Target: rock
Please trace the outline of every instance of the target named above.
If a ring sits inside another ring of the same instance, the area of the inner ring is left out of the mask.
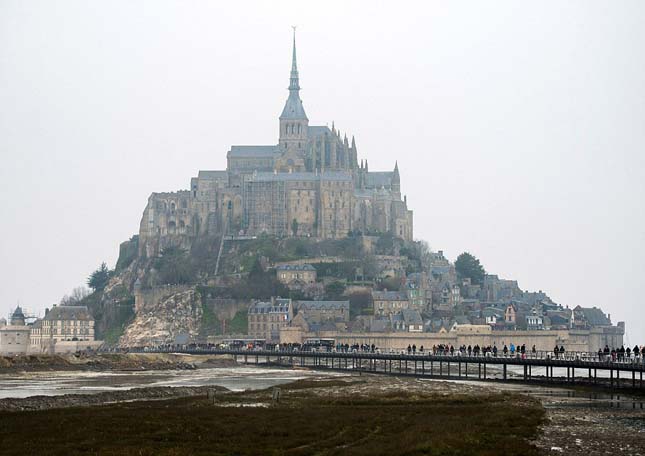
[[[132,347],[170,343],[174,343],[177,335],[186,334],[193,337],[198,335],[202,317],[202,297],[193,287],[163,297],[153,302],[146,303],[145,307],[139,308],[134,320],[126,329],[119,342],[122,347]]]

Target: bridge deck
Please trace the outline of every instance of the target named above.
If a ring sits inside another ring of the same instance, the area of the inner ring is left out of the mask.
[[[645,365],[642,358],[619,361],[601,360],[591,354],[570,354],[568,359],[551,357],[543,352],[536,354],[530,353],[525,356],[484,355],[474,356],[457,352],[453,355],[424,353],[409,354],[401,353],[376,353],[365,351],[297,351],[245,350],[205,348],[170,348],[139,350],[150,352],[166,352],[192,354],[220,354],[233,355],[237,360],[241,357],[246,364],[253,361],[257,364],[266,363],[322,369],[346,370],[394,375],[409,375],[434,378],[461,378],[487,380],[562,383],[579,383],[586,378],[586,383],[592,385],[603,385],[617,388],[621,387],[644,388],[643,376]],[[492,378],[487,371],[489,365],[501,367],[502,378]],[[507,366],[523,366],[523,373],[508,375]],[[557,369],[566,369],[566,376],[556,376],[553,371]],[[544,375],[534,375],[534,368],[544,368]],[[587,376],[576,376],[576,370],[589,372]],[[606,377],[598,376],[598,371],[605,372]],[[456,369],[458,376],[453,375]],[[472,371],[476,366],[477,372]]]

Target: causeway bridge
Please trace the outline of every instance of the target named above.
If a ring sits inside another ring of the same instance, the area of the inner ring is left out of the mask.
[[[233,356],[236,361],[247,364],[350,372],[421,377],[425,378],[459,380],[494,381],[567,385],[580,385],[639,390],[645,391],[643,376],[645,365],[643,357],[616,360],[606,359],[594,353],[570,352],[556,357],[553,353],[543,352],[509,355],[499,354],[495,356],[490,353],[474,355],[460,352],[446,353],[419,352],[413,353],[390,352],[386,353],[357,350],[345,351],[321,351],[246,349],[224,349],[212,347],[165,347],[130,350],[136,352],[227,355]]]

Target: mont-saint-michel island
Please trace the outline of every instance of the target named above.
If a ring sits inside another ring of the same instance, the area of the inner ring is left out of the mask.
[[[138,231],[118,246],[118,258],[113,265],[99,258],[78,287],[54,304],[17,303],[0,324],[0,454],[388,454],[493,454],[516,455],[577,454],[645,454],[644,370],[642,340],[628,339],[629,324],[612,316],[608,308],[551,297],[548,282],[537,289],[523,289],[521,281],[497,273],[473,253],[478,247],[465,238],[459,254],[449,257],[435,239],[421,239],[413,223],[430,205],[405,194],[413,184],[400,176],[418,164],[395,152],[385,170],[375,166],[374,153],[349,126],[330,120],[309,124],[316,105],[305,105],[301,91],[307,84],[307,67],[297,60],[306,50],[292,28],[290,55],[272,55],[272,65],[283,66],[287,93],[275,86],[275,98],[286,97],[282,110],[261,121],[275,126],[275,135],[262,144],[232,145],[214,153],[226,156],[226,169],[196,169],[183,188],[151,193],[143,205]],[[370,107],[352,103],[350,113],[357,117]]]

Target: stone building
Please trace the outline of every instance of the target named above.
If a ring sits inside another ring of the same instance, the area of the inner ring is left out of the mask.
[[[410,304],[407,293],[398,291],[372,291],[373,309],[373,314],[376,316],[387,316],[391,314],[396,314],[401,313],[403,309],[408,309]]]
[[[293,317],[293,307],[291,299],[277,298],[271,298],[271,302],[263,302],[259,301],[254,303],[249,307],[248,314],[248,331],[250,336],[256,339],[276,342],[280,340],[280,328],[289,325]]]
[[[317,271],[311,264],[287,264],[285,265],[280,265],[276,267],[276,276],[279,281],[291,287],[304,285],[314,283],[317,277]]]
[[[227,170],[201,171],[190,182],[189,190],[167,193],[153,193],[149,198],[140,225],[140,253],[153,256],[166,246],[190,247],[194,239],[201,235],[239,234],[256,235],[264,233],[276,236],[307,236],[319,238],[344,238],[351,232],[374,233],[390,233],[407,240],[413,240],[413,215],[401,193],[401,180],[397,162],[392,171],[370,172],[367,160],[359,160],[355,138],[349,139],[334,127],[310,125],[301,98],[294,36],[289,94],[279,118],[278,144],[232,146],[227,153]]]
[[[297,305],[298,314],[302,314],[310,323],[319,324],[330,321],[333,322],[340,322],[349,323],[350,319],[350,304],[348,300],[343,301],[299,301]]]
[[[45,317],[34,324],[35,329],[32,333],[32,345],[39,347],[43,347],[48,344],[66,341],[81,341],[92,342],[95,340],[94,319],[86,306],[74,306],[54,305],[51,310],[46,311]]]
[[[13,354],[26,353],[30,347],[30,327],[25,324],[25,316],[20,306],[18,306],[12,314],[8,324],[0,326],[0,354]]]

